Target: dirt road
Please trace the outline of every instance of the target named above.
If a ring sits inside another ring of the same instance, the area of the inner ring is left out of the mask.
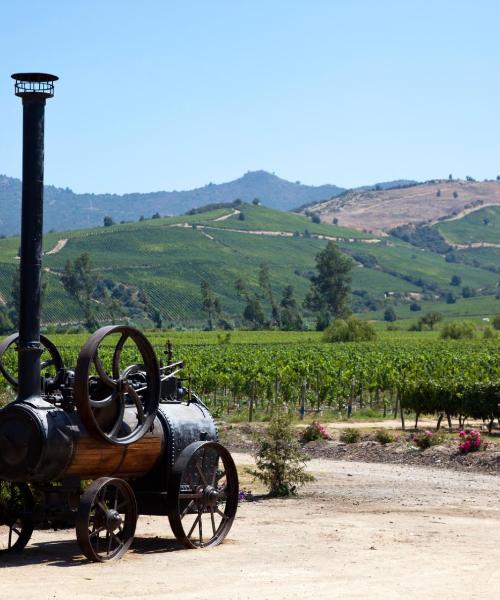
[[[241,504],[230,538],[220,547],[205,551],[177,550],[165,519],[142,517],[139,521],[135,547],[119,563],[91,564],[83,560],[75,543],[72,531],[36,533],[31,544],[17,561],[1,565],[0,598],[34,600],[78,598],[87,600],[140,598],[224,599],[400,599],[493,599],[500,588],[500,477],[395,465],[315,460],[309,464],[317,478],[297,499],[269,500]],[[239,465],[251,462],[249,455],[239,454],[235,456]],[[157,534],[168,536],[168,540],[155,538]]]

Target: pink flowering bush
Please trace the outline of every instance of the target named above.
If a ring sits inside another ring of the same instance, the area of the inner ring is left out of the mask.
[[[423,450],[428,448],[435,443],[434,435],[432,431],[427,430],[422,433],[417,433],[412,436],[412,441],[418,448]]]
[[[459,449],[460,453],[465,454],[483,449],[485,449],[488,444],[481,439],[480,432],[475,430],[468,430],[460,431],[459,436],[460,440]]]
[[[302,442],[307,442],[324,439],[325,440],[331,439],[331,437],[326,430],[325,426],[314,420],[304,431],[302,437]]]

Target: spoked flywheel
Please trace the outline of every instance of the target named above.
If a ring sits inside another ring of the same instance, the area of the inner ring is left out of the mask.
[[[77,540],[84,555],[91,561],[100,562],[121,558],[129,548],[133,540],[138,516],[136,499],[131,487],[126,481],[115,478],[99,478],[92,483],[82,495],[77,516],[76,527]]]
[[[236,467],[230,454],[219,442],[194,442],[182,451],[174,465],[168,494],[169,502],[169,519],[172,530],[177,539],[188,548],[200,548],[218,545],[228,534],[236,514],[238,502],[238,479]]]
[[[20,551],[26,546],[32,534],[34,526],[32,512],[33,514],[34,500],[31,491],[27,484],[23,483],[16,483],[0,480],[0,556]]]
[[[0,344],[0,371],[7,381],[16,389],[18,388],[17,357],[19,334],[14,333],[3,340]],[[56,346],[44,335],[40,335],[40,341],[42,352],[40,359],[42,372],[51,371],[54,375],[60,370],[64,368],[63,360]]]
[[[108,326],[100,329],[91,336],[83,347],[79,355],[75,372],[75,400],[80,418],[89,432],[96,437],[113,444],[127,445],[137,441],[151,428],[158,408],[160,395],[160,374],[158,362],[153,348],[145,336],[139,330],[126,326]],[[133,410],[126,411],[127,406]]]

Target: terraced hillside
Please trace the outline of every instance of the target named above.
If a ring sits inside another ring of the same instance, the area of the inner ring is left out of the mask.
[[[423,310],[443,301],[444,295],[458,291],[451,283],[453,273],[461,278],[462,285],[481,290],[481,303],[475,298],[460,301],[464,315],[487,315],[499,310],[494,296],[499,276],[490,270],[470,264],[448,264],[444,257],[427,250],[422,250],[391,236],[379,237],[343,227],[313,222],[302,215],[281,212],[251,204],[238,204],[231,207],[172,218],[156,219],[92,229],[47,234],[44,239],[44,265],[47,282],[43,311],[44,323],[82,321],[82,316],[77,306],[66,294],[60,281],[60,274],[67,260],[73,260],[84,252],[89,253],[100,278],[138,288],[144,292],[151,306],[159,311],[165,324],[201,326],[206,319],[201,306],[200,283],[206,279],[220,300],[225,318],[238,325],[245,304],[235,290],[235,281],[242,277],[251,292],[262,294],[258,284],[259,265],[264,262],[269,265],[272,288],[278,300],[285,285],[293,285],[298,301],[302,301],[309,286],[308,276],[314,268],[314,257],[329,239],[336,240],[343,251],[352,256],[358,265],[353,269],[353,308],[367,316],[379,317],[386,301],[393,303],[400,316],[410,316],[409,305],[417,300]],[[17,265],[18,238],[0,239],[0,302],[8,300],[13,275]],[[100,321],[110,319],[103,304],[95,303]],[[270,309],[263,298],[264,310]]]

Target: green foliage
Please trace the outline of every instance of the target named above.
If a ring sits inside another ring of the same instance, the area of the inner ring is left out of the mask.
[[[306,470],[305,466],[309,458],[301,448],[289,417],[283,413],[279,412],[272,418],[264,435],[258,440],[255,452],[256,468],[248,471],[263,482],[269,489],[269,493],[274,496],[284,496],[295,495],[299,487],[314,479]]]
[[[265,323],[265,315],[260,302],[256,296],[248,298],[243,314],[244,319],[252,324],[255,329],[260,329],[264,327]]]
[[[495,330],[500,330],[500,313],[499,315],[495,315],[495,316],[492,321],[492,325]]]
[[[302,435],[301,440],[306,443],[311,441],[322,440],[327,440],[331,439],[324,425],[323,425],[317,421],[314,421],[307,426]]]
[[[389,322],[393,322],[397,320],[397,316],[393,306],[389,306],[385,309],[384,314],[384,321]]]
[[[375,432],[375,438],[380,444],[385,445],[389,443],[392,443],[396,441],[396,437],[392,431],[385,429],[380,429]]]
[[[84,313],[85,322],[88,329],[93,329],[97,326],[91,301],[94,293],[97,281],[97,274],[93,269],[89,253],[84,253],[75,259],[74,264],[68,259],[61,277],[62,283],[66,291],[79,305],[82,309]]]
[[[207,281],[203,280],[201,283],[201,289],[202,303],[203,309],[207,314],[208,324],[207,322],[208,330],[213,330],[213,316],[215,315],[219,316],[221,313],[221,307],[219,299],[214,295],[212,291],[210,286]]]
[[[473,323],[466,321],[452,321],[444,324],[441,330],[440,337],[443,339],[452,339],[456,340],[463,339],[472,339],[475,337],[476,329]]]
[[[442,316],[439,312],[431,311],[422,316],[419,320],[419,329],[421,330],[427,327],[432,331],[434,327],[438,322],[442,320]]]
[[[109,216],[105,216],[103,220],[103,223],[104,227],[109,227],[113,225],[114,225],[114,220]]]
[[[422,450],[429,448],[429,447],[441,444],[446,440],[442,433],[426,430],[426,431],[414,434],[411,439],[415,446]]]
[[[316,274],[311,277],[311,288],[305,300],[305,306],[311,310],[318,312],[328,310],[335,319],[345,317],[349,314],[348,301],[351,279],[350,272],[355,263],[341,252],[333,242],[329,241],[326,247],[316,255]]]
[[[340,435],[340,441],[344,443],[350,444],[359,442],[361,438],[361,434],[360,429],[354,428],[343,429]]]
[[[301,330],[305,327],[303,321],[299,306],[294,297],[294,291],[292,286],[290,285],[283,290],[283,296],[280,302],[280,325],[283,330]]]
[[[327,327],[322,338],[326,342],[350,342],[371,341],[376,339],[377,335],[373,325],[367,321],[360,320],[355,317],[350,317],[345,320],[341,319],[337,319]]]

